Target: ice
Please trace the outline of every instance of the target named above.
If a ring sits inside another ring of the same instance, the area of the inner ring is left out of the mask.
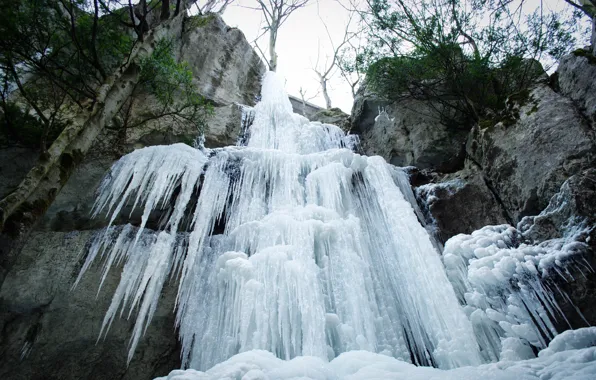
[[[129,362],[154,313],[167,282],[177,286],[176,321],[185,371],[172,371],[170,379],[303,379],[448,378],[533,378],[534,372],[513,366],[504,369],[480,364],[490,360],[527,358],[529,346],[546,347],[543,331],[556,335],[549,317],[558,310],[552,296],[540,281],[540,274],[567,256],[542,254],[551,248],[521,247],[519,232],[508,226],[493,227],[449,241],[441,261],[440,245],[428,234],[404,170],[389,165],[380,157],[367,157],[355,153],[357,139],[335,126],[309,121],[293,112],[279,76],[269,72],[263,79],[262,99],[253,109],[243,108],[243,132],[236,146],[209,150],[180,144],[139,149],[119,160],[102,184],[93,213],[107,213],[110,225],[94,239],[77,282],[94,261],[103,260],[102,284],[110,270],[122,270],[122,276],[101,328],[103,337],[116,317],[136,318],[131,337]],[[508,284],[521,273],[529,275],[512,290]],[[524,306],[530,301],[539,306],[529,312]],[[128,218],[137,225],[121,225]]]
[[[596,327],[590,327],[574,330],[568,330],[555,337],[550,343],[548,347],[539,353],[539,357],[544,357],[553,355],[556,353],[570,350],[574,350],[596,346]]]
[[[155,380],[209,380],[232,379],[244,380],[251,379],[284,380],[284,379],[323,380],[423,380],[429,379],[444,380],[478,379],[489,380],[565,380],[569,379],[582,380],[592,380],[596,371],[596,347],[586,347],[554,352],[550,355],[523,361],[506,361],[471,367],[463,367],[447,370],[425,367],[420,367],[380,354],[364,351],[351,351],[342,354],[328,363],[314,357],[300,357],[289,360],[281,360],[268,351],[253,350],[238,354],[206,371],[202,372],[190,369],[185,371],[177,370],[173,371],[168,375]]]
[[[500,356],[501,348],[497,337],[504,338],[503,342],[508,342],[509,347],[502,346],[502,352],[511,357],[512,347],[511,342],[543,348],[557,335],[555,324],[556,319],[566,320],[548,284],[542,281],[553,274],[564,278],[565,265],[574,261],[582,262],[585,243],[575,239],[582,234],[581,228],[570,228],[568,234],[560,238],[548,240],[534,245],[528,243],[521,232],[509,225],[487,226],[468,235],[460,234],[447,241],[443,254],[443,259],[447,273],[461,301],[467,303],[476,334],[485,358],[496,361]]]

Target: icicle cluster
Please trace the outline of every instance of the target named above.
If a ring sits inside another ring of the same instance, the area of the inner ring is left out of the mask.
[[[116,164],[102,186],[95,211],[108,211],[112,222],[125,210],[143,209],[139,227],[111,228],[94,242],[83,271],[98,257],[105,257],[105,272],[114,264],[124,263],[122,278],[104,322],[104,332],[119,312],[128,315],[138,309],[130,350],[130,358],[157,305],[158,297],[168,276],[178,278],[177,317],[185,366],[204,370],[240,352],[263,349],[284,360],[310,354],[325,361],[351,350],[365,350],[391,356],[404,361],[447,368],[480,364],[481,357],[472,328],[445,273],[441,259],[410,202],[414,197],[402,174],[379,157],[362,157],[351,150],[358,141],[330,124],[312,123],[293,112],[280,80],[271,72],[263,80],[262,101],[255,106],[246,146],[217,149],[209,159],[202,152],[183,145],[146,148],[131,153]],[[155,231],[144,227],[158,210],[162,215]]]
[[[512,359],[518,360],[534,357],[531,347],[545,348],[550,340],[558,334],[554,323],[560,319],[567,321],[554,296],[556,290],[564,299],[567,295],[558,289],[555,282],[546,283],[543,279],[554,273],[564,280],[573,276],[567,269],[576,265],[580,273],[594,271],[582,255],[585,246],[574,237],[581,231],[571,230],[563,238],[549,240],[537,245],[524,244],[524,237],[517,229],[509,225],[487,226],[468,235],[457,235],[446,242],[443,258],[447,273],[461,302],[467,305],[465,309],[472,323],[484,356],[487,360]]]

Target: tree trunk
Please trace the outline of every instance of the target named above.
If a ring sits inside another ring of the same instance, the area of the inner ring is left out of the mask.
[[[170,15],[170,1],[168,0],[162,0],[162,5],[160,15],[160,20],[163,21],[169,19]]]
[[[277,67],[277,56],[275,48],[276,48],[276,38],[278,25],[274,22],[273,22],[271,26],[269,40],[269,47],[270,57],[269,66],[269,70],[275,72]]]
[[[14,191],[0,201],[0,231],[3,230],[8,219],[16,214],[20,207],[27,203],[32,206],[45,208],[49,205],[68,178],[74,168],[82,159],[106,124],[110,122],[118,111],[120,106],[131,94],[134,87],[138,80],[139,72],[138,62],[142,57],[150,55],[153,51],[156,40],[163,37],[174,38],[177,33],[181,33],[182,17],[177,17],[157,27],[146,35],[144,42],[137,45],[132,53],[128,62],[107,78],[105,83],[98,88],[95,104],[91,112],[80,111],[49,148],[46,155],[31,169],[25,178]]]
[[[318,74],[321,87],[322,91],[325,101],[326,105],[326,109],[331,109],[332,107],[331,99],[330,99],[327,88],[327,79],[321,75],[322,74],[316,73]]]

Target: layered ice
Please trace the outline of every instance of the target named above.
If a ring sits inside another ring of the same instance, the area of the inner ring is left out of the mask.
[[[177,284],[176,321],[182,346],[182,362],[187,371],[172,371],[171,379],[372,379],[376,378],[483,377],[488,369],[496,371],[493,378],[535,378],[535,368],[550,368],[541,357],[531,371],[512,365],[478,367],[482,362],[499,359],[521,360],[534,356],[530,345],[546,347],[547,341],[535,329],[556,335],[547,313],[557,313],[556,305],[537,277],[508,288],[520,270],[539,274],[544,257],[535,252],[530,260],[526,251],[498,251],[513,247],[520,249],[517,232],[501,225],[458,240],[447,246],[443,256],[424,226],[405,172],[378,158],[355,154],[357,139],[335,126],[314,122],[293,113],[281,80],[272,72],[263,78],[262,101],[243,113],[243,131],[237,146],[209,150],[180,144],[139,149],[119,160],[102,184],[93,213],[107,215],[110,226],[95,238],[77,282],[95,260],[103,260],[103,280],[112,266],[123,265],[121,280],[102,325],[103,335],[117,316],[136,317],[129,350],[130,360],[157,307],[162,290],[168,282]],[[533,296],[543,308],[529,311],[522,306]],[[576,356],[555,352],[562,361],[577,360]],[[134,214],[135,225],[121,223]],[[498,290],[508,289],[506,300]],[[452,371],[413,366],[431,366]],[[584,348],[586,357],[595,353]]]

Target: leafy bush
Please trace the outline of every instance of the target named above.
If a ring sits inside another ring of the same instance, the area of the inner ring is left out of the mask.
[[[158,114],[150,115],[149,118],[168,116],[172,117],[177,122],[190,123],[196,126],[198,131],[202,133],[204,131],[206,119],[213,113],[213,106],[198,92],[193,80],[193,74],[186,62],[177,63],[173,55],[174,43],[170,40],[162,39],[157,42],[153,53],[141,61],[141,68],[139,84],[144,90],[155,96],[163,107]]]

